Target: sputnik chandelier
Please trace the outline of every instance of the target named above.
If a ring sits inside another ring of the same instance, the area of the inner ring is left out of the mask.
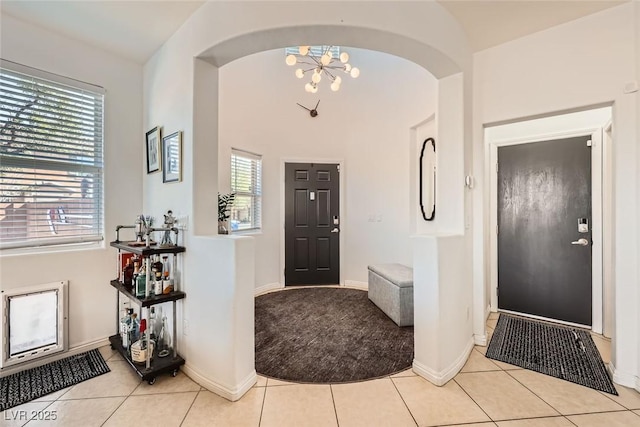
[[[349,54],[345,52],[340,53],[339,58],[333,58],[332,46],[327,46],[322,52],[321,56],[315,55],[310,46],[299,46],[299,54],[288,54],[285,61],[290,67],[300,63],[301,67],[296,69],[295,74],[301,80],[308,72],[312,72],[311,81],[305,84],[305,91],[315,94],[318,90],[318,85],[323,78],[327,78],[331,83],[330,88],[334,92],[339,90],[342,80],[336,71],[342,71],[348,74],[353,78],[357,78],[360,74],[360,70],[348,63],[349,58]]]

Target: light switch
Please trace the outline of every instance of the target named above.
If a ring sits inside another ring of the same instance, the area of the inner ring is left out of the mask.
[[[315,200],[315,192],[311,191],[310,194],[310,199],[311,201]]]

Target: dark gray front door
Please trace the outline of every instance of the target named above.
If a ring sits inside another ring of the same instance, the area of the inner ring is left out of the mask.
[[[285,168],[285,285],[339,284],[339,166],[335,164],[286,163]]]
[[[589,136],[508,146],[498,148],[498,309],[506,310],[585,325],[592,324],[591,172],[591,148],[588,144]],[[579,232],[579,223],[587,223],[582,228]]]

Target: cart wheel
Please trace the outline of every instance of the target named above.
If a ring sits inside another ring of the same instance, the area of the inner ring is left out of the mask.
[[[176,370],[173,370],[171,374],[173,376],[171,377],[176,377],[178,373],[178,369],[174,369]]]
[[[156,381],[156,377],[149,379],[148,382],[149,385],[154,385]]]

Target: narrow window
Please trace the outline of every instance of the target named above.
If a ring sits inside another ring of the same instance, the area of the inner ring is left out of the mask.
[[[259,155],[236,149],[232,149],[231,164],[231,191],[237,193],[231,211],[231,230],[256,230],[261,228],[261,194],[262,190],[261,177],[261,156]]]

